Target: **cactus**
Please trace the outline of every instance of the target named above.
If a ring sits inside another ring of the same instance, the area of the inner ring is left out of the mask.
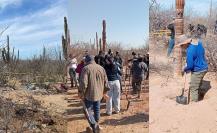
[[[100,37],[99,42],[99,46],[101,52],[102,49],[101,39],[102,40]]]
[[[175,36],[177,37],[183,34],[184,34],[184,18],[183,16],[184,12],[185,0],[176,0],[176,13],[175,26],[176,24],[175,29],[176,34]],[[175,67],[174,72],[174,76],[179,76],[181,75],[182,67],[182,48],[180,47],[176,47],[174,50],[174,51],[176,58],[175,66],[173,67]]]
[[[105,53],[106,43],[106,22],[107,21],[103,20],[103,27],[102,36],[103,50]]]
[[[19,61],[19,51],[18,49],[17,56],[17,64]]]
[[[46,49],[44,45],[43,47],[42,60],[45,61],[46,59]]]
[[[64,35],[62,35],[62,45],[63,55],[66,60],[68,59],[69,50],[68,52],[69,49],[70,43],[70,36],[68,26],[67,19],[68,18],[64,17]]]
[[[3,48],[2,53],[2,57],[4,62],[7,63],[6,56],[6,52],[5,48]]]
[[[16,58],[14,51],[15,51],[15,49],[14,47],[11,54],[10,49],[10,43],[9,36],[7,36],[7,44],[6,48],[3,48],[2,52],[2,56],[4,63],[8,64],[12,62],[15,63],[19,61],[19,51],[18,49],[18,54]]]
[[[96,41],[97,53],[99,52],[99,48],[98,39],[98,35],[96,31]]]
[[[3,60],[5,63],[7,63],[7,64],[10,63],[10,42],[9,42],[9,36],[7,36],[7,46],[6,46],[6,49],[4,47],[2,53]],[[7,49],[7,50],[6,50]]]

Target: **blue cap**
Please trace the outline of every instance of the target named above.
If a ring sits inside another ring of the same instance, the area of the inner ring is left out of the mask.
[[[94,57],[91,55],[86,55],[85,58],[85,62],[88,63],[92,61],[94,61]]]

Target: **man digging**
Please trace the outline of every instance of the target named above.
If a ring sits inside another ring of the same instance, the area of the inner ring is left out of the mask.
[[[208,66],[207,62],[205,58],[205,50],[203,47],[202,42],[200,38],[203,33],[203,32],[197,29],[200,29],[196,26],[191,32],[190,34],[190,38],[185,40],[186,41],[179,41],[182,43],[180,43],[176,46],[180,46],[184,49],[186,49],[186,66],[183,71],[182,74],[191,72],[190,90],[190,102],[194,101],[195,102],[199,101],[199,96],[201,91],[201,87],[203,78],[207,72],[208,68]],[[183,35],[179,37],[178,40],[184,40],[184,39],[182,38],[187,38]]]

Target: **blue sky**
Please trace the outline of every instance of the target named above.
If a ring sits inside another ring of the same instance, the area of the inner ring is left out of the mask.
[[[207,16],[208,14],[211,0],[185,0],[185,9],[187,9],[191,8],[194,12],[195,13],[199,15]],[[159,2],[163,8],[169,8],[173,6],[174,8],[175,6],[175,0],[157,0],[158,4]],[[213,7],[215,7],[216,9],[217,5],[217,0],[212,0],[213,2]]]
[[[0,0],[0,31],[9,25],[9,29],[0,38],[0,46],[6,38],[6,34],[10,36],[11,47],[14,47],[20,50],[21,58],[31,58],[34,54],[38,54],[41,50],[43,46],[50,47],[59,47],[61,44],[61,36],[63,33],[63,17],[69,15],[70,30],[72,35],[72,41],[89,41],[90,39],[95,37],[95,32],[98,32],[98,35],[101,36],[102,28],[101,24],[103,19],[106,19],[107,23],[107,38],[108,42],[122,42],[127,48],[132,47],[138,47],[145,44],[145,39],[148,39],[148,26],[149,22],[148,17],[149,13],[148,8],[149,10],[148,0],[137,0],[136,2],[131,0]]]
[[[22,58],[31,58],[35,54],[39,53],[43,46],[50,47],[56,47],[61,45],[61,36],[63,33],[63,20],[64,16],[67,16],[67,11],[66,6],[67,4],[67,0],[0,0],[0,19],[1,17],[0,26],[0,32],[5,27],[9,25],[9,29],[0,37],[0,41],[5,40],[7,35],[9,34],[12,47],[14,47],[20,50],[20,54]]]
[[[98,32],[98,36],[102,37],[101,36],[102,30],[102,20],[105,19],[107,24],[107,42],[118,42],[122,43],[125,48],[135,47],[139,47],[143,46],[148,38],[149,28],[149,1],[147,0],[89,0],[69,0],[68,9],[69,15],[70,29],[72,37],[71,37],[73,42],[78,41],[89,41],[91,37],[93,41],[96,32]]]

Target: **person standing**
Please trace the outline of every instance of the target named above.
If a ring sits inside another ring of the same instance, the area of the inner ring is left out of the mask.
[[[133,62],[131,70],[132,74],[132,80],[133,94],[137,94],[138,92],[138,98],[140,98],[140,94],[142,85],[142,81],[144,80],[145,72],[147,72],[147,66],[143,61],[143,59],[140,55],[137,60]]]
[[[105,66],[105,57],[104,52],[100,50],[98,55],[96,55],[94,59],[96,63],[103,67]]]
[[[147,66],[147,74],[145,78],[147,81],[149,78],[149,54],[148,52],[145,56],[144,54],[143,61]]]
[[[215,22],[214,29],[214,33],[216,36],[217,32],[217,20]]]
[[[76,87],[77,87],[77,78],[76,73],[77,63],[77,59],[76,58],[71,55],[73,54],[70,54],[69,57],[70,60],[69,61],[68,68],[69,66],[69,72],[71,83],[71,87],[74,87],[74,82]]]
[[[204,77],[208,70],[208,64],[205,58],[205,50],[202,44],[202,42],[200,38],[203,33],[201,33],[201,31],[196,30],[199,28],[195,27],[191,34],[191,38],[189,39],[187,39],[176,46],[180,46],[184,49],[186,49],[186,66],[183,70],[182,75],[184,75],[184,73],[191,73],[190,90],[190,101],[194,101],[195,102],[199,101],[199,96],[201,93],[201,89],[202,81]]]
[[[114,60],[119,63],[119,64],[122,69],[123,64],[123,60],[122,60],[121,56],[118,51],[116,51],[116,55],[114,56]]]
[[[109,89],[107,76],[106,75],[105,69],[99,65],[95,63],[94,58],[94,57],[90,55],[86,55],[85,58],[85,66],[82,70],[80,79],[79,94],[81,98],[82,99],[83,99],[87,109],[90,115],[92,115],[92,109],[94,113],[94,115],[93,117],[96,124],[91,124],[91,127],[94,133],[98,133],[96,132],[99,131],[99,124],[98,124],[100,117],[100,102],[103,97],[108,98],[108,97],[106,94]]]
[[[116,56],[115,54],[114,61],[116,65],[117,65],[120,72],[122,72],[123,68],[123,62],[121,57],[118,51],[116,51]],[[122,75],[118,74],[117,74],[119,78],[120,86],[121,90],[121,94],[123,92],[122,85]]]
[[[119,113],[120,111],[120,96],[121,92],[120,87],[120,83],[118,75],[121,75],[121,73],[114,61],[113,57],[109,56],[106,59],[106,63],[105,68],[108,80],[108,82],[110,89],[107,94],[109,97],[109,98],[106,102],[106,113],[107,115],[111,115],[112,113],[112,107],[114,107],[115,113]]]
[[[84,61],[85,63],[85,57],[83,57],[81,61],[78,65],[76,69],[76,73],[78,73],[78,78],[80,81],[80,76],[83,68],[85,65]]]
[[[175,44],[175,19],[174,17],[172,23],[170,23],[167,27],[171,32],[169,43],[168,47],[168,51],[167,56],[169,57],[172,52],[173,49]]]

